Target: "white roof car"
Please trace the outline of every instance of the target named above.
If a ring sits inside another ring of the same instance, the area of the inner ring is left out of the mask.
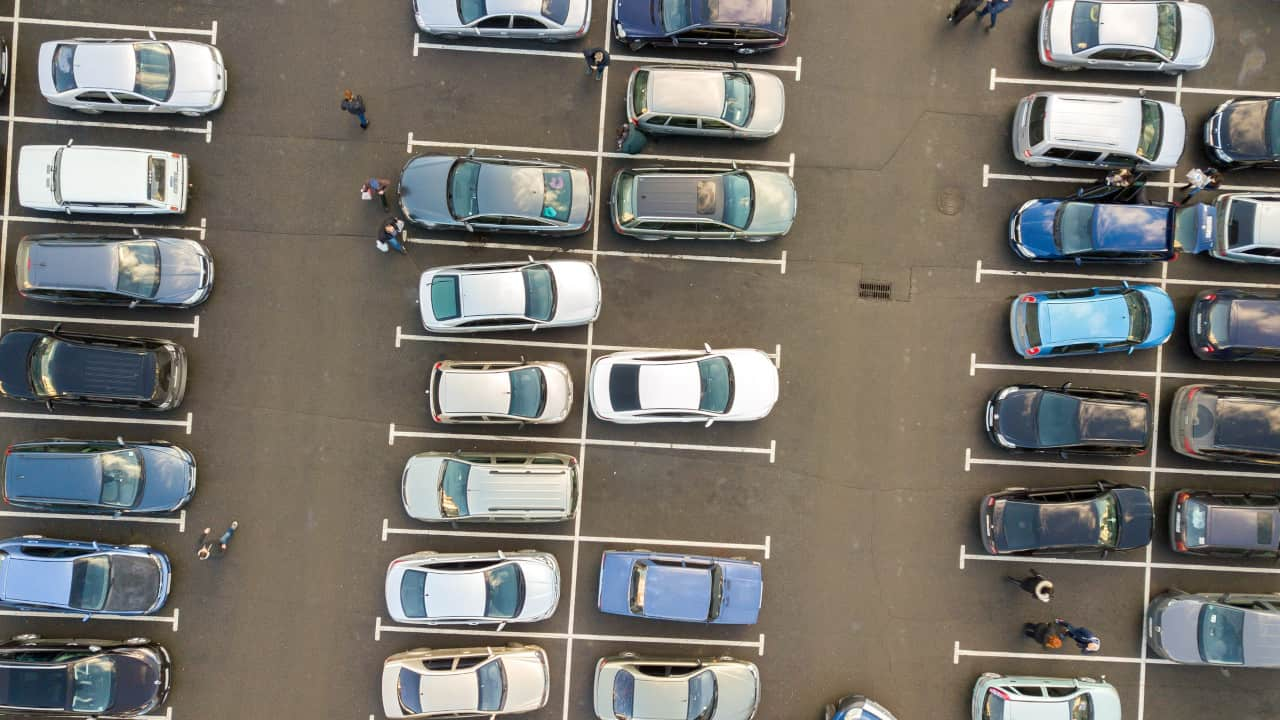
[[[102,214],[179,214],[186,211],[188,163],[186,155],[156,150],[72,145],[30,145],[20,148],[18,168],[18,192],[20,205],[36,210]]]
[[[1083,68],[1115,70],[1160,71],[1170,74],[1203,68],[1209,61],[1215,38],[1213,20],[1208,8],[1197,3],[1160,0],[1052,0],[1044,4],[1040,19],[1039,54],[1042,65],[1071,70]]]
[[[388,566],[385,583],[385,598],[389,614],[396,622],[429,625],[468,625],[534,622],[547,619],[555,613],[559,596],[559,572],[556,560],[552,554],[530,550],[516,552],[468,553],[443,554],[424,551],[397,558]]]
[[[758,670],[753,663],[726,657],[714,659],[639,658],[630,652],[617,657],[603,658],[597,663],[594,686],[594,708],[596,717],[604,720],[750,720],[757,710],[760,696],[760,679]]]
[[[430,522],[486,521],[502,522],[565,521],[576,514],[578,498],[578,463],[574,457],[558,453],[465,453],[423,452],[409,458],[402,474],[402,500],[407,513],[415,519]]]
[[[1280,195],[1271,195],[1263,193],[1226,193],[1218,196],[1215,202],[1217,228],[1214,244],[1209,253],[1214,257],[1231,262],[1269,264],[1280,264]]]
[[[40,46],[38,68],[41,92],[49,103],[91,114],[107,111],[124,112],[177,113],[196,116],[215,111],[222,105],[227,87],[227,76],[220,51],[215,46],[193,41],[160,41],[152,39],[111,39],[80,38],[45,42]]]
[[[506,647],[488,647],[457,649],[416,649],[390,656],[384,663],[381,686],[385,717],[395,719],[485,715],[494,716],[529,712],[544,707],[549,699],[550,677],[546,654],[539,646],[514,644]]]
[[[1024,97],[1017,106],[1012,128],[1012,150],[1016,159],[1033,167],[1062,166],[1105,169],[1123,167],[1151,170],[1168,170],[1176,167],[1185,145],[1186,123],[1182,109],[1176,104],[1139,97],[1041,92]]]
[[[591,14],[591,1],[585,0],[412,0],[413,10],[417,25],[423,32],[447,39],[456,39],[462,37],[488,37],[556,41],[583,37],[589,30]]]
[[[781,130],[785,112],[785,90],[780,78],[766,72],[712,67],[646,66],[633,70],[628,84],[627,99],[628,118],[648,133],[752,138],[757,139],[771,137]]]
[[[480,362],[440,361],[433,366],[428,393],[432,419],[439,423],[536,424],[551,424],[563,422],[572,407],[573,385],[567,366],[557,362]]]
[[[767,416],[778,398],[779,380],[777,367],[766,353],[753,349],[711,350],[708,346],[704,351],[636,351],[616,353],[598,358],[593,364],[588,381],[591,411],[600,419],[620,423],[701,422],[757,420]]]
[[[577,326],[595,321],[599,313],[601,297],[600,281],[594,264],[580,260],[556,260],[538,262],[524,261],[450,266],[427,269],[420,278],[419,303],[425,330],[440,333],[459,333]]]

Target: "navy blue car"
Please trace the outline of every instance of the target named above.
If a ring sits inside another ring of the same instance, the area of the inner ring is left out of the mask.
[[[0,540],[0,605],[23,610],[64,612],[83,615],[86,620],[95,614],[132,616],[152,614],[161,609],[167,600],[171,579],[171,565],[166,555],[145,545],[116,546],[104,543],[43,538],[35,535]]]
[[[733,50],[741,54],[751,54],[779,48],[786,44],[790,17],[789,0],[615,0],[614,33],[618,41],[626,44],[634,51],[649,45]]]
[[[998,555],[1020,554],[1124,551],[1144,547],[1151,541],[1154,524],[1154,514],[1150,497],[1144,488],[1098,481],[1094,484],[1043,489],[1010,488],[987,496],[982,502],[980,514],[980,532],[987,552]]]
[[[1208,250],[1213,247],[1216,218],[1215,207],[1205,204],[1196,204],[1181,208],[1164,204],[1143,205],[1055,199],[1034,199],[1023,204],[1011,216],[1009,232],[1010,246],[1019,257],[1035,262],[1095,262],[1136,263],[1173,260],[1181,250],[1196,253]]]
[[[3,499],[10,505],[41,511],[117,515],[166,513],[178,510],[192,498],[196,483],[195,457],[188,451],[166,442],[130,443],[118,439],[111,441],[46,440],[12,445],[5,452]]]
[[[751,625],[757,621],[762,598],[762,572],[760,563],[739,559],[655,553],[638,551],[607,551],[603,553],[597,606],[602,612],[644,618],[702,623]]]

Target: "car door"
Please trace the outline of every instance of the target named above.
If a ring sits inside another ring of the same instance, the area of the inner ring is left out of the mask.
[[[517,15],[513,16],[511,28],[511,36],[522,38],[538,38],[547,36],[550,29],[542,20],[529,16]]]
[[[702,134],[710,136],[721,137],[733,137],[739,135],[739,131],[721,119],[713,118],[702,118],[700,121],[700,129]]]
[[[511,25],[513,17],[510,15],[494,15],[485,18],[477,22],[468,29],[475,35],[481,37],[509,37],[511,34]]]
[[[1121,48],[1103,47],[1096,50],[1088,56],[1085,62],[1087,66],[1097,69],[1121,69],[1132,66],[1127,63],[1128,51]]]
[[[70,108],[77,110],[87,110],[93,112],[112,111],[120,109],[108,92],[93,90],[83,90],[70,100]]]
[[[114,110],[132,112],[152,112],[160,108],[159,103],[136,93],[125,91],[113,91],[110,93],[118,105]]]
[[[732,47],[734,42],[734,34],[732,29],[716,27],[696,27],[671,37],[672,44],[679,45],[691,45],[699,47],[715,48],[722,47]]]

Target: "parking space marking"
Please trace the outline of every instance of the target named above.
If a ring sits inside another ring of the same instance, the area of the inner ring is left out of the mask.
[[[1061,279],[1103,280],[1116,282],[1149,283],[1158,282],[1176,285],[1201,286],[1211,287],[1220,286],[1241,287],[1280,290],[1280,283],[1266,283],[1202,280],[1195,279],[1148,277],[1144,276],[1104,275],[1069,272],[1022,270],[1010,270],[985,267],[982,260],[976,260],[975,283],[981,283],[983,276],[1052,278]]]
[[[764,656],[765,636],[762,632],[757,640],[723,640],[696,638],[592,634],[545,631],[513,631],[505,628],[492,630],[469,627],[435,626],[410,626],[383,624],[379,615],[375,622],[374,641],[379,641],[383,632],[434,635],[456,635],[485,637],[596,641],[605,642],[724,647],[743,647],[756,649],[760,656]]]
[[[988,188],[990,180],[1023,181],[1030,181],[1052,183],[1062,183],[1078,185],[1093,185],[1099,180],[1095,177],[1079,177],[999,173],[990,172],[990,164],[983,164],[982,188]],[[1216,189],[1220,192],[1234,191],[1241,192],[1264,192],[1275,193],[1280,192],[1280,186],[1259,186],[1223,184]],[[1174,188],[1181,187],[1186,184],[1173,181],[1157,181],[1153,180],[1146,183],[1146,187],[1153,187],[1166,188],[1171,193]],[[1174,171],[1170,170],[1171,176]]]
[[[171,706],[165,708],[165,713],[162,715],[140,715],[136,716],[137,720],[172,720],[173,712]]]
[[[418,238],[409,236],[406,232],[404,239],[407,242],[425,245],[498,249],[557,254],[562,253],[595,257],[606,256],[640,259],[676,260],[702,262],[716,262],[730,264],[754,264],[779,266],[781,274],[786,274],[787,262],[787,251],[782,249],[780,258],[759,258],[728,256],[677,254],[615,250],[598,250],[575,248],[560,248],[543,245],[533,245]]]
[[[1076,655],[1063,654],[996,651],[986,651],[962,649],[958,641],[954,643],[953,664],[959,664],[960,657],[987,657],[1011,659],[1028,659],[1049,660],[1073,662],[1077,661],[1102,663],[1149,664],[1174,665],[1172,661],[1156,658],[1075,654]]]
[[[191,323],[160,321],[125,320],[114,319],[62,316],[49,316],[3,313],[0,318],[4,320],[15,320],[35,322],[99,325],[112,325],[182,329],[188,329],[192,331],[194,337],[199,337],[199,315],[195,315]]]
[[[636,155],[618,152],[608,152],[601,149],[589,150],[469,143],[446,141],[428,141],[415,139],[411,131],[408,135],[407,152],[412,152],[413,147],[435,147],[451,149],[482,150],[492,152],[504,152],[539,155],[566,156],[624,159],[665,160],[674,162],[703,163],[726,165],[761,166],[787,168],[790,175],[794,173],[795,155],[791,152],[787,161],[695,156],[642,154]]]
[[[87,618],[91,620],[138,621],[151,622],[170,623],[174,632],[178,632],[179,624],[179,609],[175,608],[171,616],[153,615],[120,616],[116,615],[72,613],[65,613],[41,611],[0,610],[0,616],[7,616],[25,618],[78,619]]]
[[[189,232],[198,233],[201,240],[206,239],[207,223],[206,218],[201,218],[199,226],[192,226],[149,224],[86,220],[71,220],[54,217],[30,216],[16,216],[8,214],[8,204],[6,200],[6,210],[4,216],[0,220],[6,223],[11,222],[22,222],[26,223],[118,228],[162,231],[169,232]],[[10,158],[12,151],[12,144],[9,148]],[[9,131],[12,133],[12,124]]]
[[[1197,572],[1236,572],[1246,574],[1280,575],[1280,568],[1273,567],[1224,566],[1199,563],[1179,563],[1123,560],[1112,560],[1100,558],[1069,558],[1035,555],[1034,560],[1035,564],[1054,565],[1075,565],[1140,569],[1145,568],[1192,571]],[[968,561],[1002,562],[1020,564],[1025,564],[1032,560],[1032,556],[1020,555],[991,555],[983,553],[969,553],[963,543],[960,547],[959,569],[964,570]]]
[[[550,534],[452,530],[425,528],[394,528],[389,526],[389,519],[384,518],[381,538],[384,543],[389,535],[461,537],[509,540],[520,540],[566,542],[577,540],[584,543],[601,544],[634,545],[644,546],[648,545],[756,551],[763,554],[765,559],[769,559],[771,552],[771,536],[766,535],[764,544],[703,541],[605,536],[592,536],[576,534]]]
[[[0,511],[0,517],[7,517],[41,519],[57,519],[144,523],[177,525],[179,533],[185,532],[185,524],[186,512],[184,508],[177,518],[129,515],[122,515],[118,516],[81,514],[15,511]]]
[[[1010,364],[978,362],[975,353],[970,353],[969,376],[975,376],[977,370],[1003,370],[1021,372],[1040,372],[1058,374],[1082,374],[1145,378],[1167,378],[1214,382],[1244,382],[1273,383],[1280,382],[1280,376],[1274,377],[1267,376],[1223,375],[1212,373],[1163,372],[1159,369],[1151,371],[1084,368],[1075,368],[1062,366],[1041,365],[1029,360],[1027,364]]]
[[[972,457],[971,448],[966,448],[964,466],[965,471],[969,472],[972,465],[981,465],[1089,470],[1120,472],[1150,472],[1152,468],[1146,465],[1111,465],[1080,463]],[[1166,467],[1155,467],[1156,474],[1193,475],[1220,477],[1269,479],[1280,479],[1280,472],[1270,472],[1235,470],[1193,469]]]
[[[55,421],[90,422],[142,425],[153,425],[184,428],[187,435],[191,434],[193,414],[189,412],[185,421],[161,419],[97,416],[67,415],[47,413],[0,412],[0,418]]]
[[[35,117],[27,116],[15,116],[6,120],[15,123],[38,124],[64,126],[75,126],[146,131],[187,133],[204,135],[207,143],[211,143],[213,124],[211,120],[206,120],[206,128],[198,128],[177,126],[137,124]]]
[[[10,22],[16,25],[21,24],[113,30],[122,30],[146,32],[150,31],[164,34],[193,35],[211,37],[216,37],[217,24],[214,20],[210,29],[186,28],[160,26],[117,24],[47,18],[20,17],[19,5],[15,5],[15,11],[13,16],[0,16],[0,22]]]
[[[1174,85],[1112,83],[1102,82],[1002,77],[998,75],[997,69],[993,67],[990,74],[989,90],[994,91],[997,84],[1040,86],[1138,91],[1209,95],[1232,96],[1262,96],[1273,97],[1279,95],[1279,92],[1238,89],[1227,89],[1188,87],[1181,85],[1183,74],[1178,74]],[[1170,79],[1152,75],[1153,80]]]
[[[597,438],[474,434],[397,430],[395,423],[390,423],[389,445],[393,445],[396,437],[466,440],[494,442],[507,442],[615,447],[645,449],[661,449],[699,451],[706,452],[768,455],[770,464],[776,461],[776,440],[771,440],[768,448],[739,446],[612,440]],[[59,417],[50,414],[49,418]],[[0,417],[6,416],[0,412]]]

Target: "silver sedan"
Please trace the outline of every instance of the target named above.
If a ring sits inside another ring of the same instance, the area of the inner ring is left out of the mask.
[[[537,39],[549,42],[580,38],[586,35],[589,29],[591,13],[591,0],[459,0],[455,2],[440,0],[413,0],[413,10],[417,25],[423,32],[446,39],[455,39],[465,37],[483,37],[525,39]]]
[[[210,44],[189,41],[78,38],[45,42],[39,49],[38,73],[41,93],[49,103],[89,114],[116,112],[178,113],[190,116],[202,115],[221,108],[227,89],[227,75],[220,50]]]
[[[695,718],[699,720],[751,720],[758,708],[760,692],[760,677],[755,664],[727,657],[711,659],[638,658],[632,652],[617,657],[603,658],[597,664],[594,689],[594,708],[596,717],[602,720],[648,720],[652,718]]]
[[[449,266],[427,269],[420,278],[419,303],[423,323],[426,330],[438,333],[464,333],[579,326],[595,321],[599,314],[601,295],[600,281],[594,264],[580,260],[555,260],[536,262],[524,261]]]
[[[384,663],[381,686],[384,714],[388,718],[423,718],[483,715],[494,716],[529,712],[544,707],[549,699],[550,677],[546,653],[539,646],[513,644],[506,647],[489,647],[454,649],[415,649],[390,656]]]
[[[1049,0],[1042,10],[1038,39],[1038,50],[1042,64],[1064,70],[1093,69],[1147,71],[1160,71],[1170,74],[1203,68],[1209,61],[1214,45],[1214,23],[1208,8],[1197,3],[1141,0]]]

